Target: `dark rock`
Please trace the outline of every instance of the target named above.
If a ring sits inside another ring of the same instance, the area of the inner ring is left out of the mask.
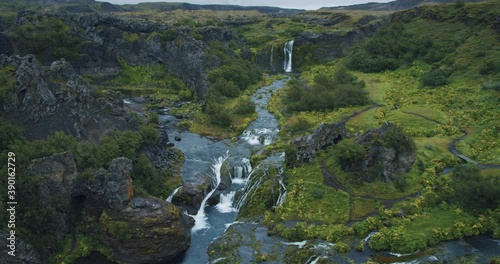
[[[75,188],[73,195],[85,195],[90,204],[103,209],[121,210],[127,205],[133,195],[132,180],[131,181],[132,165],[132,161],[124,157],[120,157],[112,160],[108,169],[102,168],[94,172],[93,179],[82,183]]]
[[[6,264],[10,263],[23,264],[38,264],[42,263],[40,259],[41,259],[40,255],[34,250],[32,246],[26,243],[16,235],[16,240],[14,256],[9,255],[8,253],[10,250],[8,244],[9,240],[5,239],[11,236],[7,232],[0,230],[0,237],[3,239],[0,239],[0,263],[4,263]]]
[[[296,138],[291,141],[291,145],[296,148],[296,157],[290,157],[296,165],[306,162],[313,162],[316,156],[317,152],[326,147],[336,143],[346,137],[345,121],[343,121],[330,124],[322,124],[318,127],[314,133],[298,138]]]
[[[40,177],[39,189],[40,191],[40,202],[48,207],[53,207],[57,209],[59,227],[56,234],[53,234],[57,241],[62,241],[64,237],[70,230],[69,216],[71,213],[71,208],[69,202],[72,196],[73,186],[78,174],[76,164],[73,155],[69,152],[65,152],[63,153],[55,154],[49,157],[33,160],[29,170],[29,174]]]
[[[11,55],[14,53],[14,49],[13,48],[10,40],[6,34],[2,33],[0,33],[0,54]]]
[[[182,214],[180,209],[171,204],[156,198],[149,197],[147,198],[133,198],[130,202],[128,206],[119,211],[107,210],[103,212],[100,221],[100,226],[101,242],[105,245],[111,248],[114,258],[121,263],[127,264],[152,263],[164,263],[172,260],[186,251],[190,244],[191,238],[190,227],[189,225],[190,221],[186,216]]]
[[[175,141],[181,141],[181,137],[178,135],[177,134],[174,138]]]
[[[185,209],[188,213],[192,215],[196,214],[199,209],[202,202],[206,194],[207,190],[207,185],[200,185],[184,184],[176,196],[173,197],[172,202],[174,204],[180,206]]]
[[[390,182],[398,175],[408,172],[416,159],[416,153],[414,148],[412,149],[399,150],[391,147],[385,146],[381,143],[383,139],[391,129],[395,129],[397,126],[391,123],[386,123],[380,128],[368,131],[359,137],[355,142],[363,145],[365,150],[365,159],[350,165],[349,171],[361,171],[364,175],[365,180],[370,181],[377,177],[386,182]]]
[[[52,135],[58,131],[63,131],[80,139],[87,139],[93,141],[99,141],[101,136],[114,130],[135,129],[137,125],[136,120],[123,109],[123,104],[115,94],[113,98],[94,98],[92,87],[76,75],[71,65],[63,59],[52,63],[48,68],[40,67],[34,55],[28,55],[24,57],[0,55],[0,67],[10,65],[15,67],[15,83],[11,93],[0,114],[8,120],[26,129],[26,136],[30,139],[40,139]]]

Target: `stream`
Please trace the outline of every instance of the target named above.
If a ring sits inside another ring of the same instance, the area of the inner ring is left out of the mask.
[[[230,224],[234,223],[238,213],[238,209],[234,207],[235,203],[236,192],[243,192],[252,170],[250,159],[252,153],[258,153],[277,139],[278,129],[278,121],[267,109],[267,105],[272,94],[284,86],[286,78],[275,82],[268,86],[260,88],[251,98],[256,105],[257,119],[253,121],[236,141],[227,139],[218,141],[187,131],[180,131],[176,125],[179,120],[172,116],[164,114],[160,116],[160,120],[165,123],[169,138],[180,137],[180,141],[175,141],[175,147],[179,148],[185,155],[185,161],[181,169],[181,173],[184,184],[200,185],[204,182],[207,175],[212,179],[214,189],[206,196],[197,214],[192,216],[196,221],[192,231],[192,240],[191,245],[184,257],[177,263],[193,264],[208,263],[207,247],[214,239],[223,234]],[[225,162],[232,168],[232,182],[230,188],[221,194],[219,204],[213,206],[205,204],[217,187],[220,181],[221,167]],[[270,158],[280,161],[282,157],[278,155]]]

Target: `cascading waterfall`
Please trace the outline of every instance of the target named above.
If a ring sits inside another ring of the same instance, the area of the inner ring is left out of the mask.
[[[292,72],[292,55],[294,40],[293,40],[286,42],[284,48],[284,71],[288,73]]]
[[[281,206],[285,200],[287,192],[287,190],[283,181],[284,178],[283,167],[280,168],[279,177],[279,185],[280,183],[279,190],[279,195],[276,204],[276,206]]]
[[[220,201],[216,206],[216,208],[219,212],[224,213],[234,212],[237,211],[236,208],[233,207],[233,203],[236,192],[234,191],[232,191],[226,194],[221,194],[220,197]]]
[[[195,232],[199,230],[204,229],[208,227],[205,214],[205,206],[207,201],[213,194],[215,192],[221,181],[221,168],[224,162],[228,157],[228,152],[223,156],[219,157],[212,166],[212,174],[214,182],[212,190],[207,194],[203,200],[197,213],[193,218],[195,219],[195,224],[193,228],[192,227],[192,232]]]
[[[173,198],[178,191],[183,187],[181,186],[177,188],[167,197],[166,201],[171,203]]]
[[[274,43],[271,48],[270,57],[270,67],[273,71],[274,70],[273,59]]]
[[[242,184],[246,183],[248,179],[247,177],[250,173],[252,171],[252,167],[248,158],[242,158],[241,163],[242,161],[243,166],[237,166],[233,168],[233,175],[235,176],[232,176],[231,181],[233,184]]]

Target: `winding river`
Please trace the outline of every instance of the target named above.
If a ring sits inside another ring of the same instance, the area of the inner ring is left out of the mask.
[[[208,263],[207,247],[217,237],[223,234],[227,227],[235,221],[238,211],[234,204],[235,193],[243,191],[252,169],[249,161],[252,153],[258,153],[277,139],[278,129],[278,121],[266,108],[273,93],[284,86],[286,78],[275,82],[268,86],[260,88],[252,97],[256,105],[257,117],[236,141],[232,140],[215,140],[187,131],[180,131],[176,125],[179,120],[172,116],[166,115],[160,115],[160,120],[164,122],[170,138],[181,137],[181,141],[175,142],[175,147],[179,148],[185,155],[185,161],[181,170],[184,184],[191,184],[195,185],[203,183],[207,175],[212,179],[215,186],[220,179],[220,168],[223,163],[229,164],[233,172],[231,176],[232,182],[230,188],[222,193],[219,204],[213,206],[204,204],[211,194],[206,196],[202,207],[194,217],[196,222],[192,232],[192,240],[191,245],[184,257],[179,263],[193,264]]]

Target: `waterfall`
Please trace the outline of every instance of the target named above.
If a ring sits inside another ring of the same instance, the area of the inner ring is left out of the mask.
[[[220,212],[223,213],[227,213],[237,211],[232,205],[233,205],[234,198],[236,193],[235,191],[232,191],[226,194],[221,194],[220,197],[220,202],[216,205],[216,209]]]
[[[274,44],[272,44],[270,56],[270,67],[274,72],[273,58],[274,54],[273,56]]]
[[[280,183],[279,190],[279,195],[276,204],[276,206],[281,206],[286,198],[287,190],[283,181],[284,178],[283,167],[280,168],[279,185]]]
[[[214,164],[212,166],[212,175],[214,182],[212,190],[207,194],[203,200],[197,213],[193,218],[195,219],[195,224],[193,228],[192,227],[192,232],[195,232],[199,230],[204,229],[208,227],[206,220],[205,212],[204,208],[208,199],[209,199],[216,190],[219,185],[221,181],[221,168],[224,162],[228,157],[228,152],[224,155],[215,160]]]
[[[362,240],[362,244],[363,243],[369,242],[367,241],[374,235],[380,232],[372,232],[370,233],[369,233],[367,237],[366,237]]]
[[[238,211],[240,210],[249,194],[253,191],[255,192],[262,180],[262,177],[258,178],[260,179],[258,180],[252,184],[249,182],[251,182],[250,179],[251,179],[253,174],[257,171],[260,166],[260,164],[259,164],[256,169],[252,170],[249,175],[243,191],[243,195],[240,197],[235,206]]]
[[[294,40],[293,40],[286,42],[284,48],[284,71],[288,73],[292,72],[292,55]]]
[[[245,184],[248,180],[247,176],[249,175],[252,170],[252,167],[248,158],[242,158],[241,163],[242,161],[243,166],[237,166],[233,168],[234,172],[234,176],[230,179],[233,184]]]
[[[183,187],[181,186],[177,188],[167,197],[166,201],[171,203],[173,198],[178,191]]]

